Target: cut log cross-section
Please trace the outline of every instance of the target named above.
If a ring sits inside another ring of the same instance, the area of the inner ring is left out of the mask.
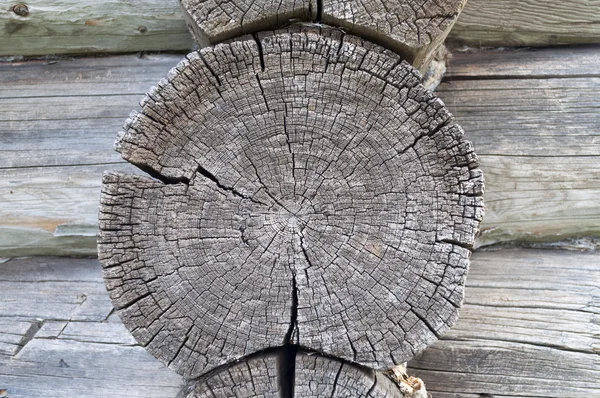
[[[398,53],[419,70],[424,70],[446,38],[465,4],[467,0],[414,0],[390,2],[385,0],[364,1],[354,0],[312,0],[292,1],[254,0],[250,1],[198,0],[180,0],[191,32],[201,46],[213,44],[245,34],[279,27],[297,21],[322,23],[345,29],[351,33],[378,43]]]
[[[378,370],[387,370],[412,358],[456,322],[471,249],[483,212],[483,180],[473,149],[440,100],[421,86],[419,74],[397,54],[335,29],[292,27],[206,48],[187,56],[143,101],[141,112],[131,115],[116,145],[123,157],[154,177],[109,173],[104,176],[100,215],[99,253],[109,293],[125,325],[148,351],[190,380],[223,366],[272,347],[291,345]]]
[[[391,376],[349,363],[315,354],[285,349],[279,349],[253,356],[232,365],[219,369],[191,382],[180,394],[180,398],[211,398],[220,397],[243,398],[290,398],[294,397],[313,398],[329,397],[368,398],[426,398],[427,394],[422,383]]]

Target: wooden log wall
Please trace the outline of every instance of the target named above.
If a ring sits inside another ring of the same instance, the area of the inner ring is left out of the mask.
[[[113,0],[42,0],[16,1],[0,2],[0,56],[37,56],[51,54],[76,54],[154,51],[188,51],[192,46],[193,41],[187,29],[177,0],[144,0],[133,2]],[[600,0],[545,1],[541,0],[504,0],[491,2],[484,0],[469,0],[449,36],[454,43],[472,46],[533,46],[600,42],[600,26],[597,22],[600,17]]]
[[[494,397],[595,397],[600,395],[600,372],[598,351],[600,347],[600,287],[599,254],[538,250],[502,250],[474,253],[466,289],[467,293],[459,321],[450,332],[409,363],[409,373],[423,379],[430,394],[436,398],[466,397],[471,398]],[[135,397],[175,397],[182,390],[182,378],[155,359],[142,347],[138,345],[113,311],[101,274],[98,260],[43,258],[13,259],[1,265],[3,271],[0,277],[0,388],[10,398]],[[343,388],[339,386],[336,397],[343,396]]]
[[[599,175],[600,151],[598,144],[600,117],[597,109],[600,80],[596,66],[600,58],[598,47],[532,51],[496,51],[456,54],[450,64],[449,73],[437,92],[464,128],[478,153],[486,179],[486,214],[477,246],[510,241],[553,242],[580,236],[591,237],[600,235]],[[43,255],[96,255],[97,212],[102,171],[107,170],[135,172],[135,167],[124,163],[112,148],[115,136],[129,113],[147,90],[180,60],[180,56],[161,55],[140,57],[132,56],[0,64],[0,133],[3,143],[0,154],[0,256]]]

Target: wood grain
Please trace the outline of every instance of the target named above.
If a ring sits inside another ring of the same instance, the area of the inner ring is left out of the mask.
[[[600,232],[598,193],[600,185],[600,176],[597,165],[600,161],[598,97],[600,93],[600,81],[593,61],[600,58],[600,47],[591,46],[573,49],[530,51],[488,51],[456,55],[450,66],[450,72],[438,89],[438,93],[468,133],[468,137],[474,144],[487,179],[486,216],[478,242],[478,246],[509,241],[556,241],[579,236],[598,236]],[[571,68],[558,67],[565,62],[572,64]],[[507,58],[506,66],[499,61]]]
[[[569,398],[575,396],[595,397],[600,395],[600,285],[599,254],[546,250],[503,250],[474,253],[467,283],[466,298],[459,321],[449,333],[410,363],[409,373],[422,378],[433,397],[449,398],[456,397],[479,398],[489,396]],[[118,396],[123,397],[175,397],[180,390],[181,379],[138,346],[112,311],[110,301],[102,286],[101,267],[97,260],[54,258],[13,259],[1,265],[0,282],[0,354],[0,389],[6,389],[10,398],[65,398]],[[96,290],[103,298],[90,301],[86,317],[81,317],[82,294],[94,296]],[[32,327],[37,321],[43,324],[35,334],[25,337]],[[25,299],[17,310],[13,300],[16,294]],[[56,284],[52,289],[39,289],[50,283]]]
[[[449,333],[409,364],[414,374],[422,378],[432,396],[451,396],[458,392],[466,396],[484,394],[495,396],[552,397],[595,396],[600,395],[600,272],[598,268],[599,254],[536,250],[512,250],[514,251],[482,252],[474,255],[468,282],[466,299],[459,322]]]
[[[477,0],[469,0],[448,38],[456,44],[464,44],[475,47],[528,46],[539,46],[569,44],[600,43],[600,0],[578,0],[556,1],[532,0],[501,0],[497,1]]]
[[[192,53],[144,98],[141,112],[131,115],[116,145],[122,156],[160,180],[109,172],[104,177],[100,212],[99,257],[103,264],[109,292],[125,324],[149,351],[189,379],[232,360],[280,344],[299,344],[305,348],[378,369],[388,369],[411,358],[454,323],[460,302],[470,251],[483,211],[483,181],[472,147],[436,97],[421,86],[417,72],[394,53],[353,36],[329,29],[290,28],[220,45]]]
[[[486,176],[487,215],[482,224],[483,233],[475,244],[479,247],[498,242],[517,241],[556,242],[570,237],[599,235],[598,181],[600,116],[596,109],[599,90],[597,65],[600,60],[600,50],[593,46],[566,49],[498,51],[454,54],[449,66],[448,76],[437,92],[465,129],[467,138],[473,142]],[[36,254],[96,255],[95,240],[97,211],[102,170],[134,170],[112,164],[121,160],[113,150],[113,142],[124,121],[151,85],[165,75],[182,57],[161,55],[141,58],[130,56],[60,60],[55,64],[39,61],[0,65],[0,177],[0,194],[3,205],[0,209],[0,255],[5,257]],[[54,236],[55,227],[70,219],[82,229],[73,229],[70,236]],[[44,170],[43,178],[31,179],[39,170]],[[19,225],[24,228],[19,232],[14,228]],[[55,186],[66,192],[62,196]],[[33,189],[37,194],[27,195]]]
[[[134,2],[114,0],[29,0],[25,2],[27,8],[27,12],[14,12],[13,5],[23,3],[3,1],[0,7],[0,56],[35,56],[53,54],[109,53],[151,51],[187,51],[192,48],[193,43],[176,0],[143,0]]]

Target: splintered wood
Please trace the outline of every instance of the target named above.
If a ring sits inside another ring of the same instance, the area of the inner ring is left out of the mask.
[[[323,23],[346,29],[351,33],[373,41],[378,42],[402,55],[418,69],[425,70],[436,50],[445,40],[467,0],[414,0],[394,2],[383,0],[366,1],[354,0],[338,0],[266,1],[180,0],[185,11],[189,27],[196,40],[203,46],[234,38],[245,33],[253,33],[261,30],[277,28],[295,21]]]
[[[293,28],[247,37],[190,54],[147,94],[140,113],[132,114],[116,144],[123,157],[155,178],[109,172],[104,176],[100,215],[99,253],[109,294],[126,326],[147,350],[189,380],[271,347],[291,345],[378,370],[386,370],[407,361],[444,333],[457,319],[472,245],[483,214],[483,178],[472,147],[438,98],[419,84],[419,74],[395,53],[335,29]]]

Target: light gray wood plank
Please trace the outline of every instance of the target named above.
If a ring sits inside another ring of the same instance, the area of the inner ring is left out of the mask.
[[[46,97],[91,96],[130,94],[141,96],[147,92],[149,88],[155,85],[158,77],[163,75],[180,61],[185,54],[146,54],[142,55],[117,55],[106,57],[59,58],[51,61],[43,60],[32,60],[21,62],[12,62],[0,63],[0,73],[2,81],[11,83],[0,86],[0,98]]]
[[[519,49],[496,48],[492,49],[470,49],[466,51],[454,51],[449,61],[449,67],[444,79],[448,81],[453,80],[475,78],[479,79],[486,78],[510,78],[533,79],[560,77],[600,77],[598,66],[600,59],[600,45],[590,45]]]
[[[0,8],[0,56],[62,54],[75,54],[105,52],[115,53],[120,52],[155,51],[164,50],[172,51],[181,50],[186,51],[191,48],[193,43],[176,0],[145,0],[136,2],[112,0],[51,0],[30,0],[26,2],[27,9],[14,10],[13,6],[19,2],[3,2]]]
[[[458,43],[466,44],[474,47],[487,46],[495,47],[504,46],[539,46],[563,44],[590,43],[600,43],[600,26],[597,22],[600,18],[600,0],[577,0],[555,1],[533,0],[500,0],[496,1],[478,0],[469,0],[450,34],[450,39]]]
[[[139,171],[135,167],[121,163],[108,163],[97,165],[86,165],[62,167],[37,167],[0,169],[0,202],[4,204],[0,209],[0,252],[2,256],[9,257],[50,254],[59,255],[96,255],[97,212],[99,200],[102,173],[106,170],[121,170],[135,173]]]
[[[175,373],[164,367],[153,358],[141,346],[127,346],[116,344],[82,342],[65,339],[50,340],[44,339],[35,339],[28,343],[18,355],[9,360],[0,359],[1,388],[6,389],[10,398],[42,398],[118,397],[129,398],[164,397],[175,397],[181,387],[181,379]]]

